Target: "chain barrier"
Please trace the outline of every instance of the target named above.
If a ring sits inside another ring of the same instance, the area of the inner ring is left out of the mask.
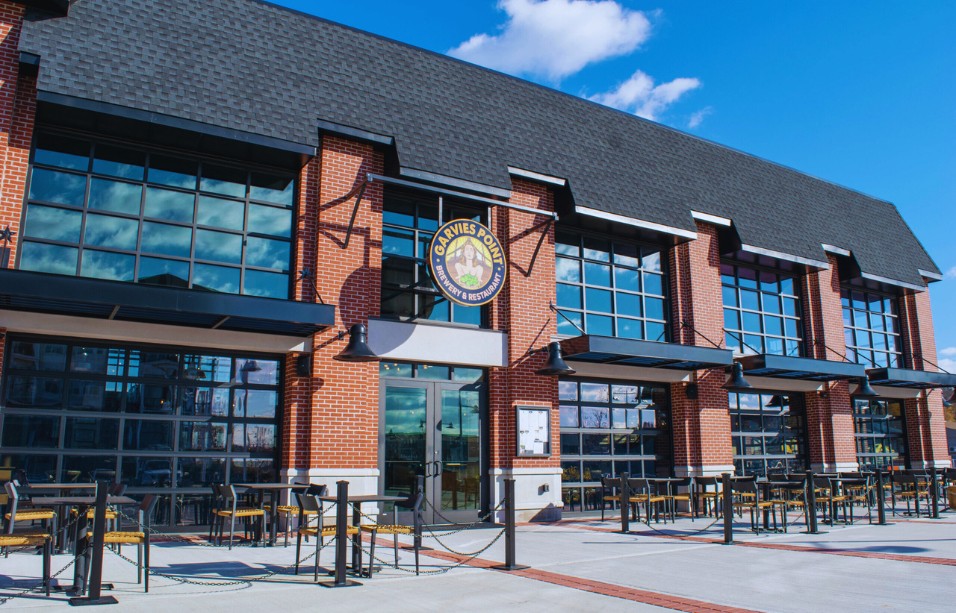
[[[377,562],[383,566],[387,566],[405,573],[427,575],[439,575],[444,574],[454,569],[468,564],[493,546],[506,533],[503,527],[491,541],[476,552],[470,553],[458,552],[448,547],[436,539],[445,549],[454,554],[464,556],[464,559],[448,566],[432,570],[420,570],[416,571],[414,565],[400,565],[393,562],[389,562],[371,554],[370,550],[365,548],[362,544],[361,535],[356,535],[357,541],[351,536],[346,536],[350,543],[357,544],[363,553],[368,555],[370,560],[370,565]]]
[[[29,587],[20,591],[4,597],[0,597],[0,606],[1,606],[14,599],[22,597],[45,586],[42,580],[40,583]],[[75,558],[71,558],[69,562],[65,566],[55,573],[51,575],[49,581],[51,582],[67,570],[73,566],[75,562]]]
[[[497,511],[501,510],[506,500],[502,499],[495,508],[491,509],[485,514],[480,516],[473,522],[462,527],[453,530],[441,531],[435,531],[427,526],[422,526],[428,530],[431,535],[447,537],[476,527],[480,524],[487,522]],[[425,503],[438,517],[451,524],[458,524],[447,518],[426,499]]]

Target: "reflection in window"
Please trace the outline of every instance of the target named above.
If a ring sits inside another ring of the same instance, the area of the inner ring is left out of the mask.
[[[633,243],[558,230],[555,240],[556,258],[557,301],[561,314],[558,319],[559,334],[578,335],[581,328],[588,334],[660,341],[667,341],[667,322],[669,318],[664,289],[666,283],[661,263],[661,252],[659,248],[644,247]]]
[[[25,270],[243,294],[288,299],[295,176],[246,170],[43,133],[36,138],[18,267]]]
[[[802,394],[748,393],[730,393],[728,397],[736,474],[764,476],[769,473],[792,473],[806,470],[807,457],[805,411]]]
[[[560,451],[562,462],[562,480],[566,495],[586,496],[588,487],[598,484],[602,476],[618,475],[627,471],[631,476],[653,476],[670,473],[672,458],[668,393],[664,386],[572,379],[559,380]]]
[[[464,306],[452,303],[435,289],[427,269],[427,253],[430,240],[438,228],[439,196],[386,187],[383,215],[382,276],[382,315],[405,319],[423,319],[468,324],[477,326],[482,324],[481,307]],[[471,219],[484,223],[487,216],[486,211],[444,198],[441,208],[443,215],[442,223],[459,218]]]
[[[850,360],[865,365],[869,368],[890,367],[901,367],[900,334],[896,299],[892,296],[867,292],[842,289],[841,298],[847,355]]]
[[[263,356],[234,356],[190,350],[124,346],[91,341],[58,344],[16,336],[7,341],[0,407],[0,465],[24,470],[32,481],[89,481],[99,478],[118,480],[136,489],[136,495],[165,488],[205,488],[213,482],[252,480],[275,481],[279,387],[282,377],[279,360]],[[175,508],[166,507],[160,516],[164,522],[181,520]],[[460,369],[459,377],[474,376],[475,369]],[[199,451],[210,457],[194,458]]]
[[[721,264],[721,273],[724,313],[725,346],[741,354],[767,354],[793,356],[801,355],[802,336],[800,304],[794,275],[728,264]]]
[[[874,470],[878,468],[884,469],[890,466],[907,467],[907,453],[903,402],[898,400],[854,399],[853,406],[857,459],[861,470]]]

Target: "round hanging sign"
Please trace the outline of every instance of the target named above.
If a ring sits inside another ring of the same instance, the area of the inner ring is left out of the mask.
[[[466,306],[476,306],[485,304],[493,300],[503,287],[506,276],[506,260],[500,242],[486,226],[468,219],[455,219],[443,225],[435,234],[429,247],[429,264],[431,276],[441,293],[454,302]]]

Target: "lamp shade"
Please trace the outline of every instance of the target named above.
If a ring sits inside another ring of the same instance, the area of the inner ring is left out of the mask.
[[[333,358],[338,361],[351,362],[367,362],[378,361],[379,357],[371,350],[367,343],[367,330],[364,324],[353,324],[349,330],[349,341],[345,349]]]
[[[862,398],[872,398],[879,397],[879,394],[874,390],[870,384],[869,377],[864,375],[859,381],[857,389],[851,396]]]
[[[744,378],[743,371],[743,366],[738,362],[734,362],[732,369],[732,373],[731,380],[726,383],[723,387],[726,389],[751,389],[752,385]]]
[[[569,366],[564,360],[561,354],[560,344],[557,342],[551,342],[548,346],[548,358],[543,368],[536,371],[536,374],[548,376],[570,375],[577,372]]]

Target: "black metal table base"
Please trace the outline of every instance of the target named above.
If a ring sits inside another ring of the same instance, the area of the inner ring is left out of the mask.
[[[115,597],[108,595],[97,598],[79,597],[70,598],[69,602],[71,606],[89,606],[113,604],[118,604],[118,601]]]

